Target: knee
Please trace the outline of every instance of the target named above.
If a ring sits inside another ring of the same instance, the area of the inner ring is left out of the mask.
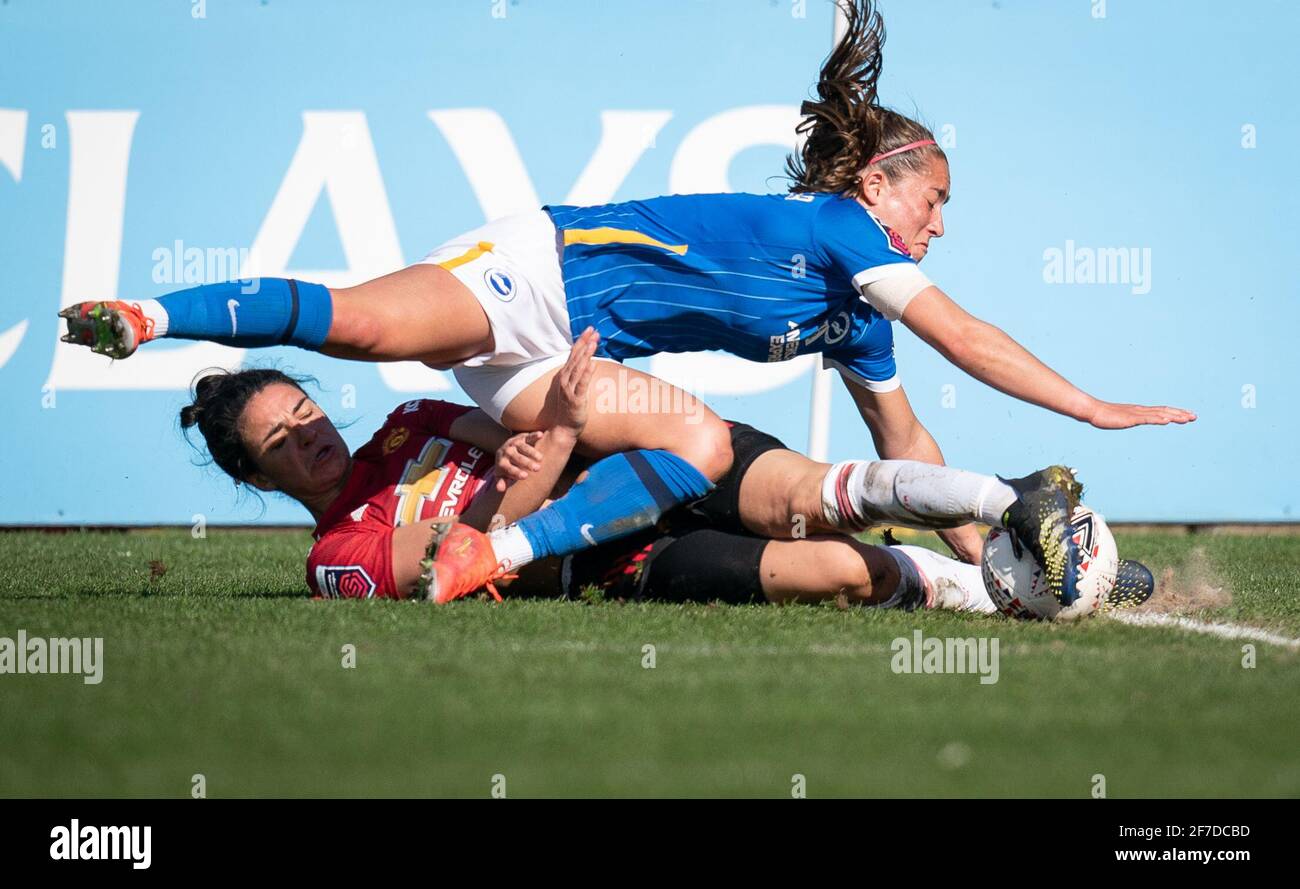
[[[733,461],[730,428],[718,417],[711,417],[704,422],[690,430],[684,441],[668,449],[691,464],[712,482],[717,482],[731,467]]]
[[[871,599],[873,588],[872,578],[864,558],[851,547],[846,546],[835,548],[821,564],[827,586],[838,594],[844,596],[851,602],[862,604],[868,603]]]
[[[856,543],[851,546],[837,547],[835,552],[825,560],[824,567],[830,586],[847,597],[850,602],[866,605],[877,605],[888,600],[898,582],[898,570],[892,559],[875,547]]]

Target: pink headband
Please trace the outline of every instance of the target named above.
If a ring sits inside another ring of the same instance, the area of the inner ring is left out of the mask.
[[[875,156],[869,161],[868,166],[876,163],[886,158],[923,146],[936,144],[935,140],[931,139],[927,139],[912,142]]]

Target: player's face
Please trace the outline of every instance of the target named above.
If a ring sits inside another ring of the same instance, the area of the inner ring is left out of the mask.
[[[927,254],[931,238],[942,237],[944,230],[942,211],[950,195],[950,179],[947,161],[941,158],[934,158],[923,172],[892,182],[879,171],[874,171],[863,178],[862,200],[878,218],[901,236],[907,244],[912,257],[919,263]]]
[[[349,452],[336,428],[315,402],[293,385],[275,383],[265,387],[249,399],[240,418],[240,431],[246,450],[253,458],[259,470],[249,481],[265,490],[281,490],[303,502],[312,502],[331,495],[343,481],[350,464]]]

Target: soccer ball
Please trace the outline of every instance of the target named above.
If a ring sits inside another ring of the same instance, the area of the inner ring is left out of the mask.
[[[1076,586],[1078,598],[1066,608],[1050,593],[1042,579],[1041,570],[1030,553],[1024,550],[1018,559],[1013,549],[1010,533],[1004,529],[992,528],[984,545],[981,563],[984,584],[995,606],[1006,616],[1031,620],[1072,620],[1094,613],[1114,586],[1118,567],[1118,552],[1112,533],[1101,516],[1081,504],[1076,509],[1071,520],[1074,540],[1082,556]]]

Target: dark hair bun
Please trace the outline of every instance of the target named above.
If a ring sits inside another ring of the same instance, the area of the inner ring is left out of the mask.
[[[183,429],[188,429],[198,424],[204,413],[205,409],[214,399],[218,398],[224,382],[237,374],[221,368],[210,368],[201,372],[192,383],[193,395],[193,403],[183,407],[179,414],[180,424]]]
[[[184,429],[188,429],[197,424],[201,411],[201,406],[197,404],[191,404],[182,407],[179,413],[180,426]]]

